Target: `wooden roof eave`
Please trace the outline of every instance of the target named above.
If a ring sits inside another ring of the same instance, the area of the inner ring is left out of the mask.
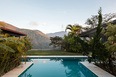
[[[1,32],[5,34],[6,33],[12,36],[14,35],[15,36],[19,36],[17,37],[22,36],[27,36],[27,34],[16,31],[6,28],[2,27],[0,27],[0,29],[3,31]]]

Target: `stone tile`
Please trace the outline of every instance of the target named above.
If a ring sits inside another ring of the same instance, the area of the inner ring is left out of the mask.
[[[100,68],[92,63],[85,62],[81,62],[81,63],[94,73],[99,77],[116,77],[114,76]]]
[[[26,56],[29,57],[88,57],[86,56]]]
[[[26,65],[25,62],[22,62],[21,65],[20,65],[7,73],[1,77],[17,77],[24,71],[31,65],[34,63],[30,62],[26,62]]]

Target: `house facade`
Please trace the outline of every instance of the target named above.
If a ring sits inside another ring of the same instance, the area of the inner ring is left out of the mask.
[[[83,32],[80,34],[78,35],[81,37],[86,38],[90,37],[89,38],[94,36],[95,32],[96,32],[96,28],[94,28],[85,32]],[[101,42],[103,42],[107,41],[107,37],[102,34],[100,35],[102,35],[102,39]],[[106,28],[107,26],[107,24],[103,24],[102,26],[101,24],[101,27]],[[110,23],[114,25],[115,23],[116,25],[116,20],[115,20],[111,22]]]

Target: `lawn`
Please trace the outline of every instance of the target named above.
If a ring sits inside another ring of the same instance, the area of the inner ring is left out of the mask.
[[[40,50],[30,50],[32,51],[27,51],[27,55],[37,55],[41,56],[48,55],[83,55],[79,53],[70,52],[62,51],[52,51],[42,50],[44,51]]]

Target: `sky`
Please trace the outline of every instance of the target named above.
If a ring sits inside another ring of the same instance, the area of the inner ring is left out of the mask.
[[[35,30],[39,30],[43,32],[44,33],[52,33],[60,31],[64,31],[67,25],[70,24],[72,25],[77,24],[84,26],[86,26],[85,23],[87,19],[91,17],[91,15],[95,15],[99,14],[97,13],[100,7],[102,7],[102,12],[103,14],[112,13],[116,13],[116,0],[0,0],[0,21],[4,21],[5,22],[13,25],[20,28],[23,28]]]

